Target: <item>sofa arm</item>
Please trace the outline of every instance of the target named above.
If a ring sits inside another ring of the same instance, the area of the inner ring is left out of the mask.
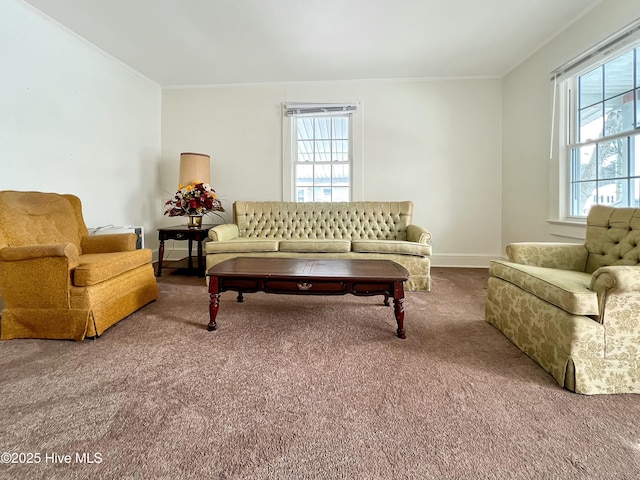
[[[431,233],[424,228],[416,225],[410,224],[407,228],[407,241],[419,243],[424,244],[429,244],[431,240]]]
[[[584,272],[586,267],[588,252],[583,244],[544,242],[523,242],[507,244],[506,251],[510,262],[526,265],[565,270],[578,271]]]
[[[213,228],[209,230],[208,237],[213,241],[226,241],[231,240],[239,236],[239,230],[237,224],[221,224],[223,225],[218,225]]]
[[[136,249],[137,237],[135,233],[117,233],[115,234],[111,234],[88,236],[83,236],[81,239],[81,245],[82,253],[88,254],[93,253],[107,253],[127,251],[131,251]]]
[[[0,293],[6,308],[69,308],[69,292],[73,270],[78,264],[79,251],[73,243],[60,244],[34,245],[7,247],[0,250]]]

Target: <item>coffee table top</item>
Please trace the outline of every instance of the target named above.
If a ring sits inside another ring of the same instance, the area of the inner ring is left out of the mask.
[[[213,276],[232,277],[291,278],[307,278],[335,280],[356,278],[365,280],[369,279],[395,281],[406,281],[409,277],[409,272],[402,266],[389,260],[355,259],[312,259],[257,257],[236,257],[215,265],[208,270],[207,275]]]

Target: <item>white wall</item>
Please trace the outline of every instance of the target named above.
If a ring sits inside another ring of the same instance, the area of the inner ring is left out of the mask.
[[[182,223],[183,219],[162,217],[163,203],[175,191],[180,151],[208,152],[212,157],[212,182],[229,210],[234,200],[280,200],[282,195],[282,101],[328,102],[360,100],[362,107],[363,200],[414,200],[415,208],[414,222],[433,231],[434,265],[486,266],[488,259],[499,255],[501,246],[501,87],[499,79],[399,80],[273,84],[161,90],[157,84],[143,77],[18,0],[2,0],[0,10],[0,189],[36,190],[75,193],[82,199],[87,225],[126,224],[144,225],[147,246],[157,249],[157,226]]]
[[[606,0],[581,18],[503,78],[503,116],[502,225],[502,244],[518,241],[559,241],[582,242],[585,228],[557,225],[547,221],[558,217],[558,160],[557,149],[550,160],[552,94],[551,71],[625,26],[640,15],[640,3],[636,0]],[[559,138],[556,131],[554,138]]]
[[[160,158],[160,143],[161,87],[105,54],[19,0],[1,0],[0,5],[0,189],[48,191],[75,194],[82,199],[86,226],[135,224],[144,226],[147,238],[157,238],[156,222],[162,211],[158,206],[158,166]]]
[[[180,151],[193,151],[210,154],[212,158],[212,184],[229,210],[234,200],[282,200],[282,103],[287,101],[314,102],[360,101],[362,110],[363,200],[413,200],[415,222],[433,233],[434,265],[487,266],[489,258],[500,256],[501,180],[500,144],[501,116],[500,81],[496,79],[452,80],[384,80],[253,85],[204,88],[164,89],[162,97],[162,157],[160,181],[164,195],[168,198],[175,190],[178,173],[178,160]],[[163,224],[176,224],[182,220],[165,218]]]

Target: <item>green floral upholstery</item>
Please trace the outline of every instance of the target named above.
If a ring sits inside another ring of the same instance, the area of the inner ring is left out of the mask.
[[[518,243],[507,246],[508,261],[493,261],[490,265],[485,319],[500,330],[519,348],[554,376],[559,384],[570,390],[584,394],[617,393],[640,393],[640,239],[640,209],[594,206],[588,215],[585,245],[552,243]]]
[[[598,302],[596,294],[589,287],[591,275],[584,272],[517,264],[503,261],[492,261],[489,270],[490,276],[500,278],[535,296],[572,314],[579,315],[598,315]]]
[[[431,234],[425,228],[412,224],[413,203],[409,201],[399,202],[309,202],[305,203],[287,202],[257,202],[235,201],[233,210],[235,223],[217,226],[209,231],[210,242],[206,243],[207,269],[229,258],[241,256],[258,256],[301,258],[356,258],[387,259],[399,263],[409,271],[410,277],[405,286],[407,290],[430,290],[430,276]]]

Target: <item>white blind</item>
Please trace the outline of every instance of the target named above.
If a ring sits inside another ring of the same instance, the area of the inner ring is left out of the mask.
[[[352,112],[356,110],[359,105],[356,103],[284,103],[284,112],[286,116],[299,115],[309,115],[327,113],[325,114]]]
[[[587,62],[592,61],[594,62],[610,53],[612,49],[620,48],[627,44],[630,44],[640,40],[640,18],[638,18],[619,31],[608,37],[576,57],[562,65],[551,71],[551,81],[557,81],[560,77],[574,73]]]

